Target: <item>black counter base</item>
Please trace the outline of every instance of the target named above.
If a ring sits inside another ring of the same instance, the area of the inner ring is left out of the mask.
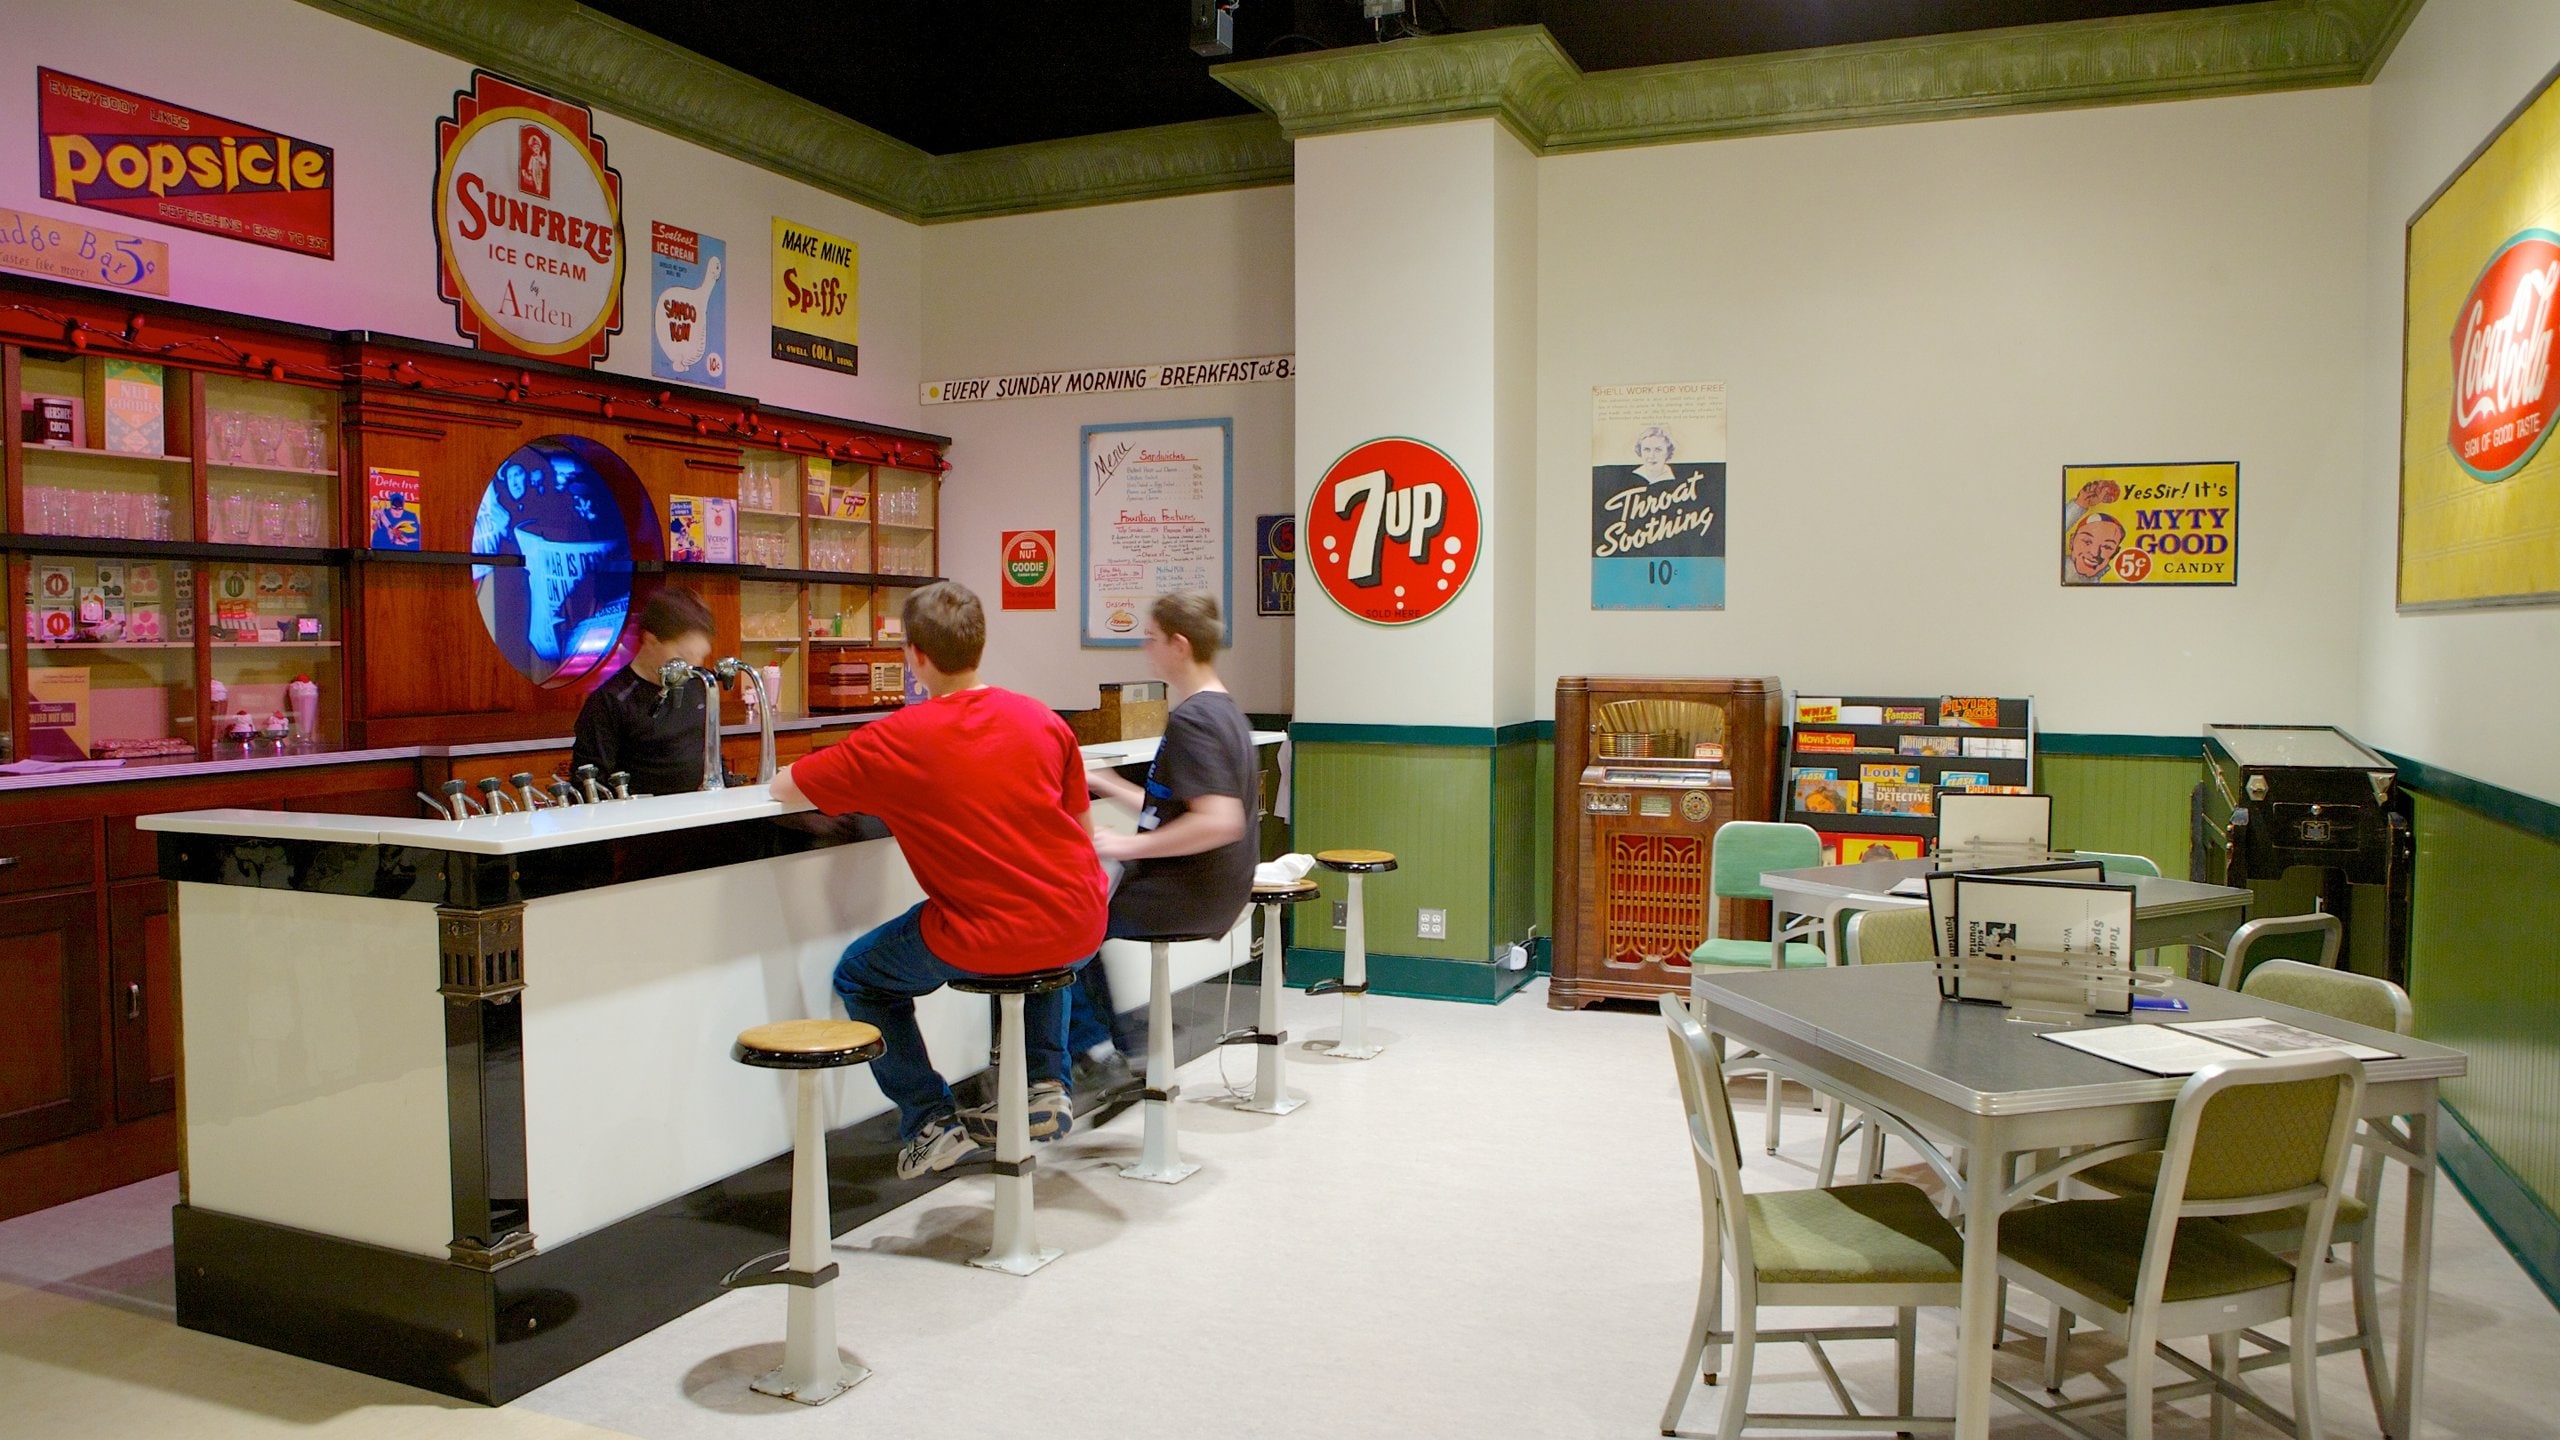
[[[718,1297],[721,1279],[742,1263],[787,1241],[791,1157],[787,1152],[570,1242],[489,1270],[182,1205],[172,1212],[179,1325],[483,1404],[504,1404]],[[841,1234],[940,1186],[953,1176],[895,1178],[895,1112],[887,1112],[828,1135],[831,1234]],[[1186,1062],[1212,1049],[1220,1029],[1224,984],[1248,984],[1259,972],[1249,964],[1176,993],[1175,1053]],[[1079,1096],[1079,1126],[1100,1124],[1135,1101],[1133,1089],[1101,1105]],[[992,1073],[982,1072],[954,1085],[965,1105],[992,1098]],[[1248,1014],[1255,1000],[1248,990],[1234,1002]]]

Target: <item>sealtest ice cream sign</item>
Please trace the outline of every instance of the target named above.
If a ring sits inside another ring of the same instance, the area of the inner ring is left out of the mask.
[[[605,164],[605,144],[592,133],[590,111],[483,72],[474,72],[472,90],[456,94],[453,116],[439,121],[435,216],[440,255],[440,294],[456,307],[456,327],[484,351],[584,365],[603,358],[621,325],[623,250],[620,176]]]
[[[2511,237],[2482,270],[2458,314],[2453,338],[2453,403],[2448,442],[2459,463],[2477,480],[2504,480],[2527,462],[2546,439],[2560,393],[2550,386],[2555,292],[2560,292],[2560,233],[2532,228]]]

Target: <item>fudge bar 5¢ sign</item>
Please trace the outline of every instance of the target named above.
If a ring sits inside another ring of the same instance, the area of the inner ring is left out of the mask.
[[[583,365],[603,358],[620,327],[624,265],[620,174],[606,165],[604,142],[592,133],[590,110],[476,70],[471,91],[456,93],[453,116],[437,121],[439,160],[434,197],[442,297],[455,306],[457,328],[483,351]]]
[[[1457,597],[1474,571],[1481,552],[1482,516],[1471,486],[1457,464],[1438,448],[1415,439],[1388,436],[1355,446],[1330,466],[1316,488],[1304,525],[1304,554],[1322,591],[1351,615],[1381,625],[1409,625],[1435,614]]]

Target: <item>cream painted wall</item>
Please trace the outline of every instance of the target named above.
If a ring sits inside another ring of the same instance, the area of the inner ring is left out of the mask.
[[[0,137],[0,206],[142,235],[170,246],[173,301],[332,329],[365,329],[450,344],[465,344],[437,290],[437,259],[431,219],[436,119],[450,113],[453,92],[470,84],[468,64],[288,0],[121,0],[112,6],[65,0],[0,0]],[[664,220],[726,240],[731,392],[785,407],[918,429],[921,228],[600,112],[595,125],[624,184],[626,244],[645,257],[650,221]],[[336,258],[321,260],[55,203],[36,194],[36,68],[40,65],[333,147],[336,161]],[[853,378],[769,358],[770,219],[777,214],[851,238],[860,245],[860,375]],[[649,369],[646,264],[626,266],[623,325],[601,370],[645,376]]]
[[[2365,475],[2366,577],[2360,615],[2368,658],[2365,703],[2369,742],[2504,787],[2560,803],[2560,748],[2551,744],[2554,708],[2560,706],[2560,606],[2402,616],[2394,612],[2405,226],[2423,203],[2560,61],[2560,7],[2543,0],[2437,0],[2420,11],[2372,89],[2371,207],[2369,211]]]
[[[1539,447],[1541,536],[1536,667],[1543,715],[1558,673],[1775,674],[1805,690],[2035,694],[2045,729],[2190,735],[2214,720],[2355,723],[2362,699],[2356,607],[2363,591],[2364,331],[2366,94],[2345,90],[1897,126],[1554,157],[1541,164]],[[1719,613],[1595,613],[1588,606],[1587,433],[1593,384],[1715,379],[1730,385],[1729,608]],[[2242,462],[2240,586],[2220,591],[2066,590],[2058,584],[2059,468],[2069,462],[2229,459]]]
[[[947,377],[1285,353],[1293,348],[1292,189],[1275,187],[928,227],[924,235],[923,290],[926,374]],[[986,674],[1059,708],[1091,708],[1100,682],[1149,678],[1144,661],[1132,650],[1080,648],[1077,578],[1081,571],[1078,488],[1080,426],[1096,423],[1230,417],[1235,424],[1235,649],[1222,665],[1222,676],[1247,710],[1287,712],[1291,704],[1291,620],[1254,615],[1253,517],[1292,511],[1293,384],[1266,382],[1130,395],[988,401],[923,408],[925,427],[952,435],[943,540],[943,571],[993,600],[997,592],[1000,531],[1054,528],[1061,547],[1058,611],[992,614]]]
[[[1501,223],[1531,182],[1515,138],[1489,119],[1317,137],[1296,144],[1299,397],[1295,491],[1301,511],[1331,461],[1355,445],[1378,436],[1411,436],[1437,445],[1455,461],[1484,499],[1502,472],[1497,437],[1498,355],[1506,338],[1497,322],[1503,257],[1519,258],[1520,225]],[[1527,718],[1499,693],[1497,651],[1528,637],[1500,630],[1499,615],[1518,613],[1517,582],[1498,574],[1477,576],[1439,613],[1412,626],[1382,627],[1355,618],[1307,588],[1298,622],[1299,701],[1294,714],[1304,721],[1487,727]],[[1524,513],[1486,515],[1485,565],[1492,566],[1533,519]]]

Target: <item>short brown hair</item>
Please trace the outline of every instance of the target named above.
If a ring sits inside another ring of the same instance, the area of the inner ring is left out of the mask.
[[[716,637],[716,621],[708,608],[695,592],[681,588],[664,588],[652,595],[644,605],[638,618],[639,627],[644,634],[663,640],[673,640],[691,633],[699,633],[709,638]]]
[[[900,608],[905,642],[945,674],[957,674],[977,668],[985,645],[986,623],[982,603],[973,592],[956,582],[943,581],[909,593]]]
[[[1224,636],[1220,606],[1213,596],[1196,590],[1160,595],[1151,606],[1150,619],[1167,638],[1179,635],[1188,642],[1193,660],[1198,663],[1210,663],[1221,646]]]

